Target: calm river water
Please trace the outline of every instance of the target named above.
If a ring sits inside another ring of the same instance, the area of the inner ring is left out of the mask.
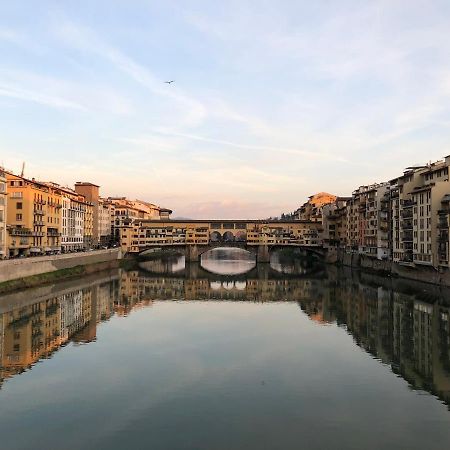
[[[227,449],[450,449],[450,293],[436,287],[319,266],[307,259],[280,254],[269,264],[257,265],[238,250],[218,250],[205,256],[202,265],[186,265],[178,256],[142,262],[132,270],[120,270],[0,297],[0,432],[2,449]]]

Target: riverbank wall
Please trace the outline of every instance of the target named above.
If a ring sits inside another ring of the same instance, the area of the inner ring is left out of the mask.
[[[83,253],[47,256],[0,261],[0,292],[23,287],[35,286],[42,282],[46,282],[55,279],[67,278],[76,275],[84,275],[111,268],[118,267],[119,263],[122,258],[122,253],[120,249],[111,249]]]
[[[361,255],[354,253],[349,253],[339,250],[327,261],[329,262],[381,275],[428,283],[450,287],[450,271],[446,270],[438,270],[432,266],[424,265],[408,265],[386,260],[380,260],[365,255]]]

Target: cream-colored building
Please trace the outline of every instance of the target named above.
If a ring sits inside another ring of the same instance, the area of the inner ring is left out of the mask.
[[[101,246],[108,245],[113,241],[112,227],[112,221],[114,217],[115,205],[106,199],[100,198],[99,201],[99,211],[98,218],[99,222],[98,226],[99,234],[99,242]]]
[[[4,259],[7,255],[7,235],[6,231],[7,219],[7,184],[6,175],[3,169],[0,166],[0,259]]]
[[[169,220],[172,212],[170,209],[162,208],[150,203],[140,200],[130,200],[125,197],[108,197],[107,201],[112,205],[112,210],[111,231],[115,242],[120,242],[120,227],[127,226],[141,220]]]
[[[445,228],[441,228],[444,218],[446,206],[445,201],[446,195],[450,194],[449,171],[450,158],[448,155],[444,160],[422,166],[411,167],[406,169],[403,175],[391,181],[391,240],[393,261],[402,264],[409,264],[430,265],[435,267],[442,266],[448,266],[448,237],[444,232]]]
[[[438,248],[439,246],[439,212],[442,206],[442,201],[447,194],[450,194],[450,185],[447,174],[446,181],[438,181],[435,176],[435,181],[427,182],[421,187],[415,189],[411,194],[413,207],[412,206],[413,236],[413,262],[416,264],[426,264],[436,267],[445,262],[440,260]],[[431,172],[427,172],[420,174],[424,178],[428,176]],[[446,265],[448,266],[448,260]]]
[[[77,250],[79,251],[84,249],[84,224],[85,220],[86,204],[84,196],[68,190],[61,190],[62,194],[62,234],[61,243],[62,249],[64,252]]]

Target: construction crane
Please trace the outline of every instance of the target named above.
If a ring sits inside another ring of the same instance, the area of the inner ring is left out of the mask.
[[[23,177],[24,175],[25,166],[25,162],[23,162],[22,165],[21,175],[19,176]]]

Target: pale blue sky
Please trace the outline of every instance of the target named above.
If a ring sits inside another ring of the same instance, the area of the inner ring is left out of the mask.
[[[17,171],[26,160],[26,175],[71,185],[78,180],[100,183],[103,195],[124,195],[141,198],[173,208],[177,216],[225,218],[264,217],[295,209],[308,195],[321,190],[347,196],[358,185],[394,178],[408,165],[439,159],[450,152],[450,4],[449,0],[327,1],[121,1],[107,0],[39,1],[0,1],[0,164]],[[163,83],[168,79],[176,80],[171,86]]]

